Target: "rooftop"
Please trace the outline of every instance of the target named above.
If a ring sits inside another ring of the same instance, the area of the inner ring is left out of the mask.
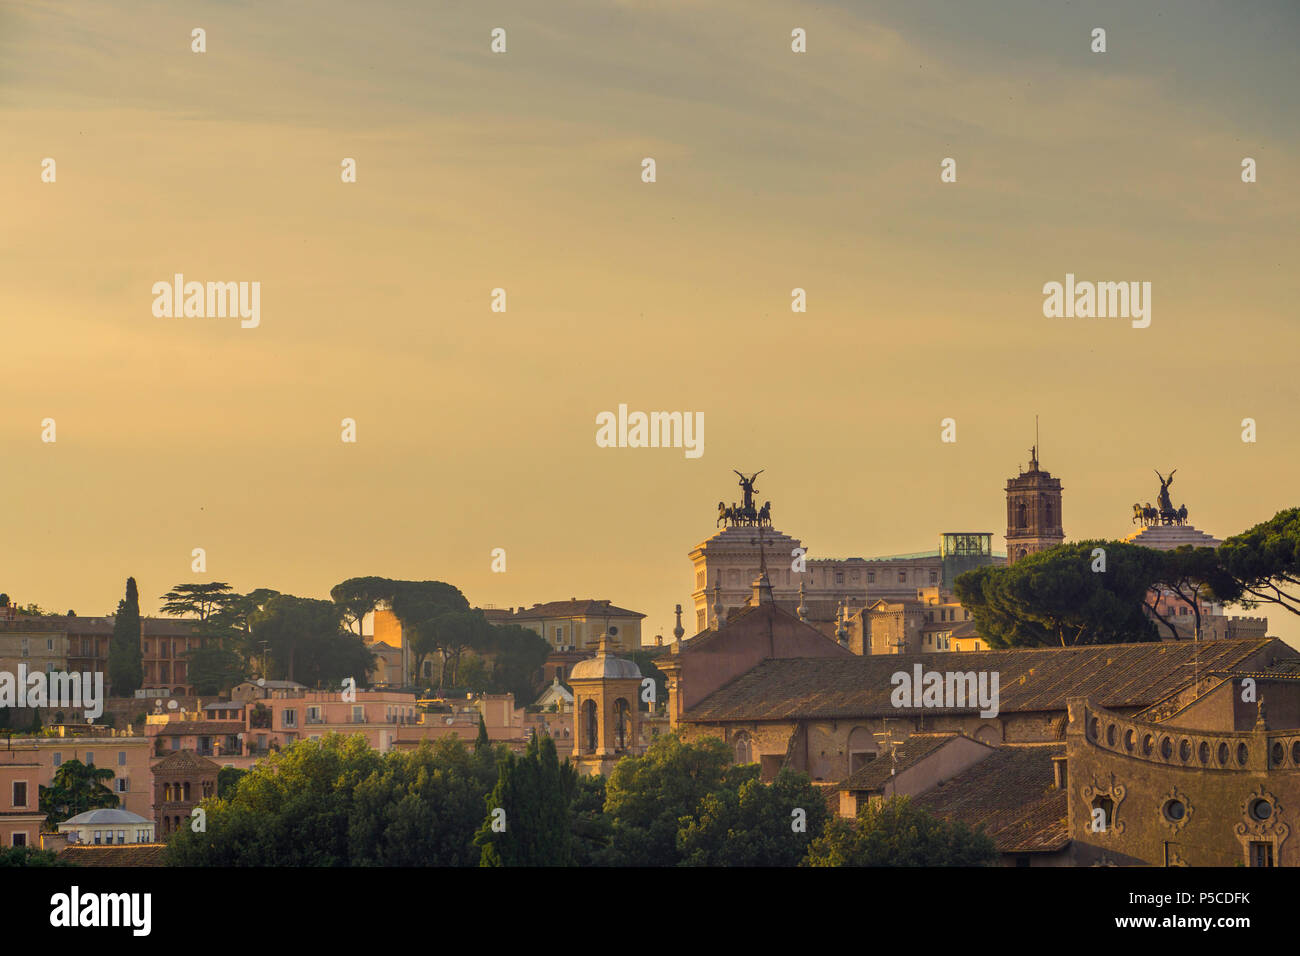
[[[1276,659],[1300,656],[1278,639],[1255,639],[1200,642],[1156,642],[1064,648],[998,650],[917,654],[775,659],[764,661],[691,708],[682,718],[693,722],[825,719],[934,713],[933,709],[896,708],[891,701],[893,675],[900,671],[911,673],[915,665],[944,672],[998,672],[1000,712],[1066,711],[1066,697],[1088,696],[1100,706],[1112,709],[1146,707],[1187,684],[1197,674],[1232,668],[1263,651],[1271,651]],[[963,712],[978,712],[976,705]]]

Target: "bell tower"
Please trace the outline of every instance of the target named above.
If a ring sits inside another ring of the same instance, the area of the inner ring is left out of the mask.
[[[1061,544],[1064,540],[1061,508],[1063,491],[1060,480],[1039,469],[1036,444],[1031,450],[1029,468],[1017,477],[1008,479],[1006,487],[1007,511],[1007,564],[1011,565],[1023,557]]]
[[[608,774],[624,755],[639,755],[644,749],[640,742],[640,720],[638,702],[643,677],[634,662],[609,654],[608,636],[601,636],[596,656],[573,665],[569,680],[574,696],[574,749],[571,757],[579,772],[585,774]]]

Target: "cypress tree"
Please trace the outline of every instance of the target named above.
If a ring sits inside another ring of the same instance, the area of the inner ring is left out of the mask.
[[[475,843],[482,847],[481,866],[564,866],[572,863],[572,843],[566,787],[553,740],[547,735],[534,735],[522,759],[511,755],[501,764],[497,785],[487,799],[488,814],[475,839]],[[494,810],[505,809],[505,832],[493,832]]]
[[[127,580],[125,598],[119,602],[115,618],[109,653],[108,678],[112,695],[118,697],[130,696],[143,685],[143,676],[141,645],[141,624],[136,580],[132,577]]]

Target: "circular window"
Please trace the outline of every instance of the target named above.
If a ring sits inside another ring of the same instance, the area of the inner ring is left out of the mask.
[[[1094,740],[1098,740],[1100,736],[1099,719],[1095,717],[1090,721],[1089,728],[1089,736]]]
[[[1160,753],[1162,757],[1167,760],[1170,759],[1173,753],[1173,747],[1172,742],[1167,736],[1161,740],[1160,747]]]
[[[1107,730],[1106,735],[1107,745],[1111,747],[1115,747],[1116,735],[1116,728],[1114,724],[1109,724]]]
[[[1248,749],[1246,744],[1240,743],[1237,748],[1237,760],[1240,766],[1245,766],[1248,759]]]
[[[1154,739],[1152,735],[1148,733],[1143,738],[1141,748],[1142,746],[1142,754],[1149,757],[1153,751],[1153,747]]]
[[[1184,803],[1176,799],[1171,799],[1165,803],[1163,810],[1164,815],[1166,819],[1172,822],[1176,822],[1182,820],[1186,814],[1186,808]]]
[[[1272,760],[1273,766],[1280,766],[1284,759],[1284,748],[1281,742],[1275,742],[1271,749]]]
[[[1131,753],[1134,751],[1135,743],[1135,735],[1133,729],[1125,730],[1124,739],[1124,745],[1126,750]]]
[[[1293,744],[1292,751],[1292,760],[1293,764],[1300,765],[1300,741],[1298,741]]]
[[[1254,799],[1249,806],[1249,813],[1252,818],[1258,821],[1264,821],[1269,819],[1272,815],[1273,809],[1269,801],[1262,799]]]
[[[1218,761],[1221,766],[1225,766],[1228,762],[1230,754],[1228,743],[1220,743],[1218,750]]]
[[[1210,757],[1210,748],[1208,742],[1202,741],[1198,748],[1198,758],[1201,764],[1208,765]]]
[[[1186,739],[1184,739],[1180,742],[1179,751],[1180,760],[1184,762],[1189,761],[1192,751],[1191,743]]]

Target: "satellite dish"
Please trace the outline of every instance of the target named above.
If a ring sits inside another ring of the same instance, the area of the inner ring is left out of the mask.
[[[450,726],[454,723],[454,719],[453,717],[449,717],[445,719],[445,723]]]

